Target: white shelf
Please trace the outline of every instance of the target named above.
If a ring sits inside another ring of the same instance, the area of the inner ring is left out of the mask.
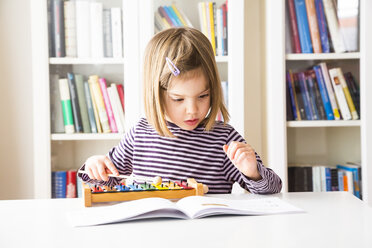
[[[321,120],[317,121],[287,121],[287,127],[356,127],[354,126],[360,127],[361,123],[361,121],[359,120],[353,120],[349,121],[339,120],[340,121],[332,120]]]
[[[315,53],[309,54],[286,54],[286,60],[335,60],[354,59],[360,59],[360,53],[358,52],[355,52],[351,53],[323,53],[313,54]]]
[[[49,58],[49,63],[58,65],[59,64],[67,64],[65,65],[74,64],[92,64],[90,65],[97,64],[124,64],[124,58],[76,58],[68,57],[64,57],[62,58]]]
[[[56,141],[72,141],[77,140],[75,141],[82,140],[119,140],[123,138],[124,134],[125,133],[116,133],[100,134],[92,134],[90,133],[82,134],[78,133],[80,134],[52,134],[51,136],[51,140]]]

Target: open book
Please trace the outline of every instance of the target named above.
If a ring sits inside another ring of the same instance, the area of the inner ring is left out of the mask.
[[[219,198],[200,196],[190,196],[182,199],[175,203],[167,199],[159,198],[148,198],[126,202],[119,203],[115,205],[105,206],[90,208],[68,213],[68,218],[73,226],[87,226],[114,223],[140,219],[165,217],[172,218],[190,219],[201,218],[214,215],[267,215],[274,214],[295,213],[304,212],[304,211],[276,197],[268,197],[240,200],[225,199]]]

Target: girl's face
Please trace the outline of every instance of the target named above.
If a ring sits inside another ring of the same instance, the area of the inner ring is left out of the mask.
[[[193,76],[185,79],[181,79],[175,76],[170,87],[165,93],[165,103],[166,119],[185,130],[193,130],[205,119],[210,107],[210,91],[207,80],[201,69],[195,69],[195,71],[188,72]]]

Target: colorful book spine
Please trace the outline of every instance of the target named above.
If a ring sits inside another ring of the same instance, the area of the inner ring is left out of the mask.
[[[94,97],[98,112],[99,119],[102,126],[103,133],[110,133],[111,131],[105,106],[101,90],[100,89],[98,76],[94,75],[89,77],[89,84],[91,85],[93,93],[93,97]]]
[[[322,53],[322,50],[320,38],[318,27],[318,23],[317,19],[315,6],[314,1],[315,0],[305,0],[307,14],[309,26],[310,35],[314,52],[315,53]]]
[[[334,89],[337,100],[339,106],[341,111],[342,117],[345,120],[351,120],[352,118],[349,108],[347,103],[342,85],[339,77],[338,72],[336,68],[334,68],[329,70],[329,74],[332,82],[333,88]]]
[[[360,199],[361,199],[361,193],[360,182],[361,178],[359,174],[359,168],[356,166],[341,165],[337,165],[337,167],[340,171],[341,170],[347,171],[352,173],[352,179],[353,191],[352,193]]]
[[[313,84],[314,82],[314,87],[316,102],[317,110],[318,108],[319,118],[322,120],[327,120],[327,119],[323,103],[316,77],[315,73],[312,69],[310,74],[312,78]]]
[[[115,84],[112,84],[111,86],[107,88],[108,95],[110,99],[110,101],[112,105],[113,113],[117,124],[118,132],[120,133],[124,133],[124,114],[123,110],[121,106],[120,100],[118,94],[117,89]]]
[[[65,48],[64,17],[64,5],[63,0],[52,0],[51,6],[52,14],[52,39],[54,51],[53,50],[53,55],[56,57],[65,57],[66,55]]]
[[[320,115],[319,117],[318,109],[316,103],[316,95],[315,90],[314,83],[310,74],[306,73],[308,74],[305,76],[308,89],[310,98],[310,106],[312,110],[313,115],[312,116],[312,120],[320,120]]]
[[[77,174],[75,170],[69,170],[67,171],[66,172],[66,198],[75,198],[77,197],[76,186],[76,178]]]
[[[100,122],[100,118],[99,116],[97,104],[95,98],[95,96],[93,90],[93,79],[95,79],[95,77],[91,77],[93,76],[89,77],[88,83],[91,97],[93,109],[94,111],[95,122],[96,124],[98,133],[103,133],[102,126]]]
[[[296,53],[301,53],[301,48],[298,31],[296,16],[294,2],[294,0],[288,0],[288,10],[290,22],[291,34],[292,48],[295,54]]]
[[[311,40],[309,27],[306,9],[305,0],[294,0],[294,2],[296,13],[298,27],[298,31],[300,40],[301,49],[302,53],[313,53],[313,49]]]
[[[349,90],[341,68],[335,68],[339,77],[346,100],[353,120],[355,120],[359,119],[359,117],[354,104]]]
[[[327,91],[325,83],[323,77],[321,69],[319,65],[313,67],[317,80],[318,85],[322,100],[326,115],[327,120],[335,120],[332,108]]]
[[[288,92],[289,94],[291,107],[292,109],[293,118],[294,120],[298,120],[299,119],[297,113],[296,103],[294,90],[292,86],[290,71],[287,71],[286,75],[287,81]]]
[[[83,129],[81,116],[79,103],[77,93],[76,86],[75,75],[72,73],[67,73],[68,82],[69,86],[71,101],[73,112],[75,128],[75,130],[78,134],[79,133],[83,132]]]
[[[108,96],[106,79],[104,78],[99,78],[99,83],[103,98],[107,114],[110,127],[111,131],[115,133],[119,132],[118,131],[117,126],[114,115],[111,102],[109,96]]]
[[[66,198],[66,185],[67,175],[66,171],[53,171],[52,174],[52,198]]]
[[[319,65],[321,69],[323,78],[325,83],[330,101],[333,112],[335,119],[336,120],[340,120],[340,114],[336,100],[336,97],[333,88],[326,63],[323,62],[319,64]]]
[[[336,9],[334,5],[333,0],[323,0],[324,11],[326,16],[328,26],[331,38],[333,45],[333,47],[336,53],[342,53],[346,51],[344,43],[339,29],[339,25],[336,13]]]
[[[322,0],[315,0],[316,16],[317,14],[318,22],[318,28],[321,42],[322,48],[322,52],[325,53],[330,53],[330,46],[328,36],[328,30],[327,23],[324,11]]]
[[[125,108],[124,93],[124,88],[122,84],[117,84],[117,86],[116,84],[117,88],[121,104],[124,112],[125,112]]]
[[[84,87],[83,76],[78,74],[76,74],[75,77],[76,87],[78,98],[80,109],[81,116],[83,128],[83,132],[85,133],[89,133],[92,131],[91,130],[88,113],[85,97]]]
[[[181,21],[177,15],[174,10],[171,6],[164,6],[164,7],[171,16],[176,23],[178,27],[184,26],[183,25]]]
[[[224,54],[222,55],[228,55],[228,22],[228,17],[227,2],[223,4],[222,3],[223,17],[223,30],[224,48]]]
[[[92,95],[91,97],[88,81],[84,82],[84,86],[85,100],[86,103],[89,120],[91,131],[91,133],[98,133],[98,132],[95,119],[94,110],[92,100]]]
[[[301,93],[303,101],[307,120],[313,120],[313,114],[312,109],[310,103],[310,98],[308,89],[306,81],[305,74],[302,72],[301,72],[297,74],[301,91]]]
[[[188,26],[188,25],[180,12],[174,4],[173,3],[170,7],[176,15],[180,22],[181,22],[181,26]]]
[[[295,97],[298,108],[297,108],[299,112],[298,114],[299,120],[306,120],[306,114],[304,106],[304,104],[300,88],[299,83],[298,77],[296,73],[291,73],[293,85],[293,87],[295,91]]]
[[[348,72],[344,74],[344,76],[346,81],[354,102],[356,110],[360,118],[360,96],[359,87],[356,82],[351,72]]]
[[[213,2],[208,2],[207,9],[208,12],[209,10],[209,14],[210,32],[210,36],[213,50],[215,55],[216,55],[216,50],[215,27],[214,13],[214,9]]]
[[[70,134],[75,132],[73,116],[69,88],[68,84],[67,79],[59,79],[59,88],[60,96],[62,107],[63,117],[64,123],[65,133]]]

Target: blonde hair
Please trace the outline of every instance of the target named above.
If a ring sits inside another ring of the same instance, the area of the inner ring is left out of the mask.
[[[229,115],[223,100],[223,96],[220,79],[216,65],[214,53],[210,42],[206,36],[201,32],[192,28],[183,27],[181,28],[170,28],[158,33],[151,39],[146,48],[144,59],[144,101],[145,113],[148,121],[155,129],[162,136],[174,137],[167,127],[165,118],[164,95],[164,90],[169,89],[174,75],[166,63],[167,56],[180,71],[179,77],[184,78],[192,76],[189,72],[200,68],[207,78],[210,91],[210,111],[203,123],[207,132],[212,129],[218,113],[220,110],[225,124],[229,121]]]

